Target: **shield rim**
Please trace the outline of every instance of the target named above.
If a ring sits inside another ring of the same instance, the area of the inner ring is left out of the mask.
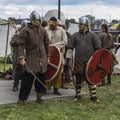
[[[57,68],[59,68],[55,71],[57,72],[49,79],[44,81],[47,82],[45,83],[52,81],[52,79],[54,79],[58,73],[61,65],[61,58],[62,60],[61,55],[60,49],[56,46],[54,45],[48,47],[52,47],[58,48],[57,49],[59,53],[59,57],[60,61]],[[49,48],[49,49],[50,49],[51,48]],[[48,64],[49,64],[49,63],[48,62]]]

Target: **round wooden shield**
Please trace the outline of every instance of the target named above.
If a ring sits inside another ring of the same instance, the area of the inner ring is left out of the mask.
[[[90,58],[87,64],[86,70],[86,74],[88,82],[92,84],[97,84],[103,80],[104,80],[105,77],[108,73],[109,72],[112,60],[111,53],[110,54],[109,50],[105,49],[101,49],[97,51],[90,57]]]
[[[61,64],[61,53],[59,49],[60,48],[58,48],[55,46],[50,46],[49,51],[50,49],[50,54],[48,67],[47,71],[45,75],[45,82],[52,81],[50,80],[54,79],[58,72]]]

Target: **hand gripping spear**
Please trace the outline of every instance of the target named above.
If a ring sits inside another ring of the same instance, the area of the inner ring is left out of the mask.
[[[36,80],[38,80],[39,84],[40,83],[46,90],[47,88],[39,78],[35,75],[27,65],[25,65],[25,68],[33,75]]]

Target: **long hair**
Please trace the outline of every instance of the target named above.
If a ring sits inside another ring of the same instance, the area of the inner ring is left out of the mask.
[[[108,30],[108,26],[106,24],[102,24],[101,27],[103,30],[103,31],[107,33],[108,40],[109,38],[110,40],[110,36]]]

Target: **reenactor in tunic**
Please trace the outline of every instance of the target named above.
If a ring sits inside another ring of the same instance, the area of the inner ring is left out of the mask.
[[[63,56],[66,44],[67,44],[67,36],[65,30],[59,26],[58,21],[56,18],[56,16],[55,18],[54,16],[50,18],[48,22],[48,26],[46,28],[47,32],[49,36],[50,43],[51,47],[52,45],[58,47],[59,51],[60,49],[61,55],[61,64],[58,72],[54,79],[50,80],[52,81],[46,82],[46,84],[48,88],[52,86],[53,86],[54,90],[53,90],[55,95],[61,95],[60,91],[59,93],[59,89],[61,86],[61,81],[62,77],[63,65],[64,58]]]
[[[106,82],[104,79],[101,83],[101,85],[107,84],[111,84],[111,75],[113,71],[114,66],[114,62],[113,61],[117,59],[114,58],[116,57],[112,55],[114,55],[112,52],[113,47],[114,49],[114,42],[112,34],[108,32],[108,28],[107,24],[102,24],[101,27],[101,32],[99,33],[99,37],[101,41],[101,45],[103,49],[104,48],[110,51],[112,57],[112,62],[109,73],[107,74],[107,83],[104,82]]]
[[[42,97],[42,93],[46,90],[45,83],[45,73],[47,70],[48,61],[49,47],[49,40],[47,32],[42,26],[41,28],[41,18],[39,14],[35,11],[33,11],[30,15],[30,23],[20,31],[18,38],[18,54],[20,65],[23,66],[24,70],[24,71],[20,77],[21,81],[21,83],[17,105],[22,105],[26,104],[24,102],[28,97],[32,88],[33,82],[34,84],[36,95],[36,103],[40,103],[43,101]],[[40,81],[37,80],[39,79]]]
[[[68,63],[69,67],[73,67],[73,64],[74,64],[73,73],[75,77],[75,84],[76,94],[74,98],[74,101],[82,99],[81,98],[81,91],[83,84],[84,81],[86,81],[88,85],[90,93],[90,99],[93,101],[99,101],[96,94],[96,85],[93,85],[89,83],[86,77],[86,65],[89,59],[95,51],[101,49],[101,43],[99,38],[96,34],[96,33],[91,32],[89,28],[89,21],[87,17],[81,17],[83,18],[79,18],[79,22],[78,27],[79,27],[79,31],[73,34],[67,46],[67,53]],[[74,63],[73,63],[72,62],[73,51],[75,48],[75,58],[73,59]]]
[[[19,31],[26,26],[27,26],[27,22],[29,22],[27,20],[23,20],[21,26],[20,30],[17,26],[16,29],[16,31],[14,35],[11,39],[10,44],[12,48],[13,58],[13,65],[12,70],[13,68],[12,73],[14,82],[13,83],[12,91],[17,92],[18,90],[19,83],[21,72],[22,74],[22,69],[20,65],[19,66],[18,52],[18,44],[17,43],[18,39]]]

